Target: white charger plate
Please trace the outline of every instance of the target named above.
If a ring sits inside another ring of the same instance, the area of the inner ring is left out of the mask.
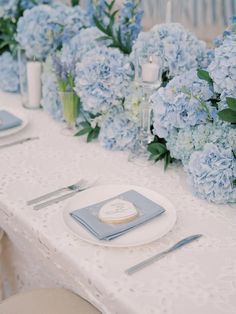
[[[154,241],[162,237],[172,229],[176,221],[176,211],[172,203],[164,197],[156,192],[142,187],[130,185],[100,185],[86,190],[75,195],[66,206],[63,212],[63,218],[66,226],[78,236],[82,240],[95,245],[110,247],[127,247],[140,246]],[[139,226],[130,231],[125,234],[110,241],[102,241],[93,236],[89,231],[78,222],[73,219],[70,214],[72,211],[106,200],[129,190],[134,190],[162,206],[165,210],[165,212],[159,216],[142,225]]]
[[[20,110],[17,110],[9,108],[0,108],[0,110],[5,110],[11,113],[16,116],[22,120],[22,124],[16,127],[5,130],[0,131],[0,138],[6,137],[19,132],[26,127],[28,123],[28,119],[26,115]]]

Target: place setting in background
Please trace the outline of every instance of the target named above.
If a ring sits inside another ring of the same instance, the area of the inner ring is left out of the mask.
[[[1,110],[0,108],[0,149],[7,148],[16,145],[22,144],[30,141],[39,139],[39,137],[37,136],[27,137],[23,137],[13,141],[13,140],[6,142],[8,143],[1,144],[1,139],[5,138],[9,138],[13,135],[19,132],[25,128],[28,124],[29,123],[28,118],[23,112],[19,110],[15,110],[2,108]]]
[[[1,138],[17,133],[23,129],[24,128],[25,128],[28,123],[28,119],[27,119],[26,115],[25,115],[19,111],[16,112],[14,109],[14,111],[10,109],[1,109],[0,107],[0,138]]]

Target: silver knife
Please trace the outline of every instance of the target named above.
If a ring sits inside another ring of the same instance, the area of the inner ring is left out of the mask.
[[[200,234],[196,234],[198,235],[193,235],[186,238],[178,242],[174,245],[168,249],[149,258],[131,267],[126,270],[125,271],[126,274],[131,275],[136,272],[153,263],[159,260],[164,257],[168,254],[180,248],[185,245],[190,243],[198,239],[204,235]]]
[[[0,145],[0,149],[5,148],[19,144],[21,144],[32,140],[36,140],[40,138],[38,137],[29,137],[24,139],[23,139],[15,141],[16,142],[7,143],[9,144]]]

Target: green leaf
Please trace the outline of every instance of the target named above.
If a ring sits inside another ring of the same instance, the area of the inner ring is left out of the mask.
[[[233,185],[236,186],[236,179],[233,180]]]
[[[110,13],[105,11],[104,10],[104,14],[110,19]]]
[[[108,2],[107,4],[107,8],[108,6],[109,11],[111,11],[114,5],[116,0],[112,0],[114,1],[111,1],[110,5]]]
[[[206,71],[201,69],[198,69],[197,72],[198,77],[202,80],[204,80],[208,82],[209,84],[213,84],[213,81],[209,74],[210,73]]]
[[[71,4],[73,7],[79,5],[80,0],[71,0]]]
[[[218,113],[218,117],[219,116],[221,120],[232,123],[236,123],[236,111],[234,111],[231,109],[225,109],[223,110]]]
[[[168,166],[171,162],[170,152],[169,154],[169,152],[165,154],[164,163],[164,170],[166,171],[168,167]]]
[[[115,10],[112,14],[111,17],[114,21],[116,15],[118,14],[119,10]]]
[[[165,139],[160,138],[156,136],[155,137],[154,141],[149,144],[148,146],[148,150],[151,154],[149,158],[151,160],[155,160],[153,161],[157,162],[161,160],[164,160],[164,170],[166,170],[169,164],[173,162],[173,160],[175,159],[171,158],[170,153],[166,146],[166,142]]]
[[[157,148],[159,151],[159,152],[163,153],[167,152],[167,148],[166,148],[165,144],[159,143],[157,143]]]
[[[100,37],[99,37],[95,40],[99,42],[101,41],[108,40],[112,39],[109,37],[111,36],[102,36]]]
[[[150,155],[149,158],[149,160],[155,160],[156,162],[156,156],[154,155]]]
[[[94,24],[95,22],[96,27],[104,33],[107,34],[107,30],[106,29],[96,16],[93,16]]]
[[[108,45],[109,48],[119,48],[121,47],[117,44],[111,43],[113,44]]]
[[[159,152],[156,146],[156,143],[152,143],[148,145],[148,151],[153,155],[155,155],[159,153]]]
[[[82,136],[89,133],[91,130],[91,128],[85,128],[81,130],[74,135],[76,136]]]
[[[87,137],[87,142],[90,142],[96,139],[97,139],[98,135],[99,135],[100,129],[97,125],[95,128],[90,131]]]
[[[148,150],[151,154],[155,155],[156,154],[162,154],[166,152],[167,152],[166,146],[164,144],[155,142],[153,142],[148,145]]]
[[[91,128],[91,126],[89,122],[85,121],[84,121],[80,123],[80,127],[81,126],[84,128]]]
[[[230,109],[233,109],[231,110],[236,111],[236,99],[231,97],[227,97],[226,100],[227,103]]]

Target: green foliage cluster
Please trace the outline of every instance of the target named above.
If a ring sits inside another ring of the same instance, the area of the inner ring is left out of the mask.
[[[124,54],[130,54],[132,50],[132,44],[129,40],[125,43],[123,43],[121,36],[121,26],[119,25],[115,25],[115,21],[116,17],[119,12],[119,10],[114,10],[115,0],[110,1],[112,2],[105,1],[106,11],[105,9],[104,13],[107,17],[109,21],[108,25],[105,25],[104,21],[103,21],[95,14],[93,18],[96,26],[100,31],[104,33],[104,35],[97,39],[100,40],[111,40],[111,44],[107,47],[117,48],[121,50]]]

